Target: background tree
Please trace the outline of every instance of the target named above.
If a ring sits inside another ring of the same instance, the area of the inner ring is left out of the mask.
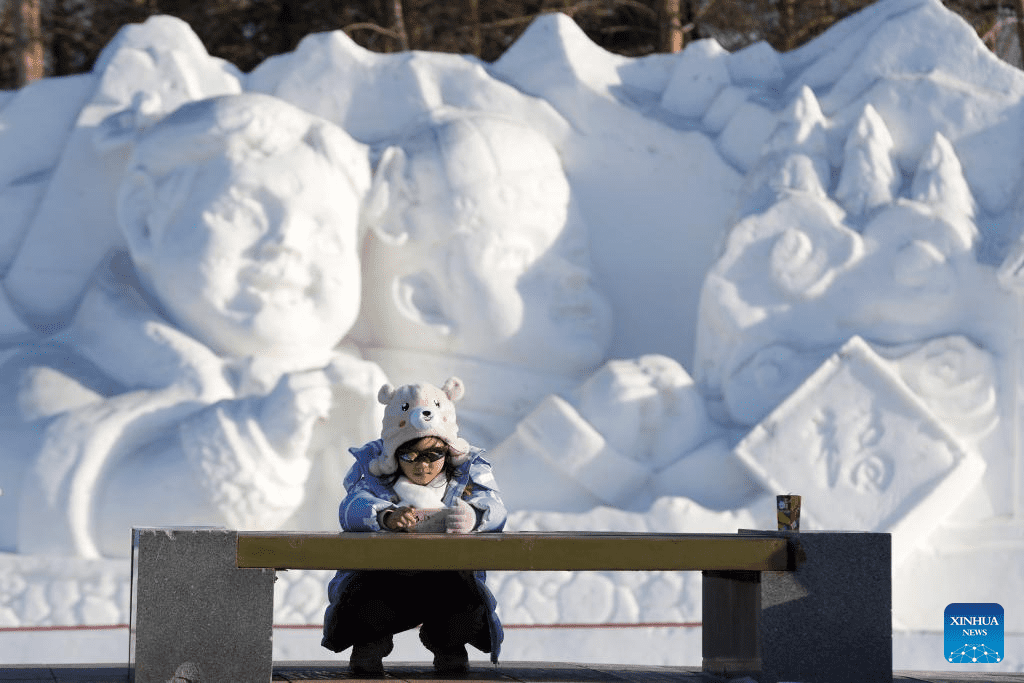
[[[680,50],[693,39],[715,38],[730,51],[764,39],[779,51],[788,51],[809,41],[839,20],[869,5],[871,0],[444,0],[127,0],[0,0],[0,89],[12,89],[41,76],[67,75],[89,71],[99,53],[123,25],[142,21],[154,14],[171,14],[189,23],[211,54],[228,60],[247,72],[270,56],[293,50],[303,36],[316,32],[343,30],[357,43],[378,53],[414,49],[475,55],[488,62],[497,59],[539,14],[558,11],[572,18],[595,43],[614,53],[633,56]],[[1023,0],[946,0],[947,5],[967,20],[997,54],[1019,65],[1024,26],[1017,19]]]
[[[16,47],[17,71],[20,82],[27,82],[44,77],[44,49],[42,32],[40,0],[18,0],[14,14],[16,22]]]

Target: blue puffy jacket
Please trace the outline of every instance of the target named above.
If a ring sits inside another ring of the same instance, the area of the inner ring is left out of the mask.
[[[386,532],[379,522],[379,513],[397,505],[399,497],[390,484],[369,472],[369,463],[383,451],[383,441],[379,439],[358,448],[349,449],[356,460],[346,476],[344,483],[346,494],[339,507],[339,519],[343,531]],[[483,458],[483,450],[471,446],[470,459],[456,468],[443,497],[444,506],[452,506],[457,498],[461,498],[477,512],[476,532],[500,532],[505,525],[507,513],[500,496],[490,463]],[[491,641],[491,662],[497,663],[503,636],[503,630],[496,612],[496,600],[485,584],[486,572],[476,570],[473,574],[482,602],[489,606],[489,621]],[[324,624],[330,623],[331,613],[346,594],[353,572],[342,570],[337,572],[328,587],[329,602]]]

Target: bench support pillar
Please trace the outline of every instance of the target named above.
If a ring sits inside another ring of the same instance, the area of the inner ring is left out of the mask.
[[[891,536],[883,533],[795,531],[778,533],[789,539],[789,551],[797,567],[795,572],[763,571],[757,581],[743,572],[704,572],[704,670],[721,675],[750,675],[761,683],[796,681],[804,683],[853,683],[892,681],[892,617]],[[751,662],[760,663],[759,672],[744,667]]]
[[[761,671],[759,624],[761,609],[761,573],[754,571],[704,571],[702,580],[703,602],[702,633],[703,671],[730,678],[755,675]]]
[[[136,683],[164,683],[198,673],[202,681],[230,681],[234,683],[270,683],[272,676],[272,634],[274,569],[236,569],[237,532],[221,529],[188,528],[184,529],[133,529],[131,617],[129,655],[130,680]]]

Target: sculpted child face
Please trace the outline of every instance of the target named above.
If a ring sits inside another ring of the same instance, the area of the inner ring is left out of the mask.
[[[330,348],[349,330],[359,308],[360,281],[356,236],[360,196],[352,182],[351,169],[343,169],[338,162],[359,164],[354,142],[349,159],[324,154],[323,146],[338,142],[339,130],[300,134],[312,124],[309,116],[282,103],[257,100],[246,104],[248,115],[258,121],[260,107],[272,107],[276,117],[265,129],[266,135],[289,134],[289,125],[297,132],[294,140],[255,154],[245,145],[262,144],[259,139],[235,143],[231,133],[222,136],[223,150],[195,163],[182,163],[155,181],[144,166],[127,182],[122,197],[122,217],[132,254],[144,282],[173,319],[192,334],[221,353],[236,355],[286,355]],[[174,134],[168,134],[162,144],[175,144]],[[185,135],[176,144],[189,145]]]
[[[487,220],[487,229],[462,235],[438,249],[423,269],[435,282],[444,282],[449,289],[441,304],[459,330],[459,344],[466,354],[536,369],[550,369],[569,374],[580,368],[589,368],[601,361],[607,345],[610,317],[606,304],[593,285],[589,270],[585,237],[581,225],[566,230],[567,185],[562,193],[562,182],[549,184],[546,198],[533,197],[550,210],[535,216],[497,209]],[[422,212],[418,218],[425,221],[438,218]]]
[[[500,120],[452,121],[384,155],[375,184],[377,191],[386,184],[388,197],[414,197],[406,207],[397,201],[374,223],[365,246],[363,317],[352,335],[368,345],[444,353],[566,374],[592,368],[602,360],[610,337],[610,308],[591,280],[586,232],[570,204],[570,189],[554,147],[533,131]]]

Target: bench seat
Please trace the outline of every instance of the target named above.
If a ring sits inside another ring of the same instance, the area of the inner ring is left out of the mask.
[[[741,530],[735,534],[536,532],[455,535],[357,533],[242,532],[211,528],[134,528],[129,671],[135,683],[166,683],[180,670],[200,669],[204,680],[238,683],[269,683],[272,674],[273,588],[276,571],[301,569],[571,571],[702,571],[702,671],[727,678],[749,675],[760,683],[856,683],[892,680],[891,537],[880,533]]]
[[[796,570],[796,560],[788,552],[788,540],[776,534],[637,534],[593,532],[532,532],[461,535],[447,534],[339,533],[238,532],[236,566],[243,568],[300,569],[389,569],[422,570],[445,569],[527,571],[646,570],[702,571],[707,570],[787,571]]]

